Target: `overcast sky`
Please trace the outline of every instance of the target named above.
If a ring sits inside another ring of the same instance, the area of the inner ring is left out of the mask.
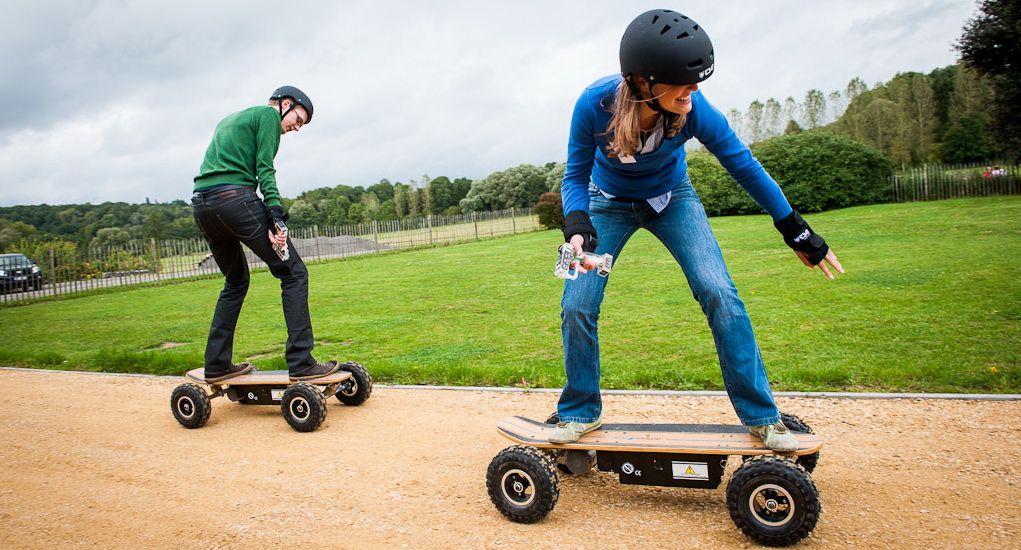
[[[582,89],[596,78],[619,71],[617,51],[622,31],[635,16],[650,8],[670,8],[686,14],[703,26],[715,45],[717,71],[700,87],[719,110],[746,110],[752,100],[803,98],[808,89],[842,90],[853,77],[861,77],[870,87],[907,71],[927,72],[956,62],[953,45],[976,8],[974,0],[692,0],[668,2],[605,0],[530,0],[262,1],[40,0],[6,5],[0,18],[0,82],[5,93],[0,116],[0,206],[187,200],[213,128],[226,114],[264,102],[277,86],[300,86],[315,103],[314,121],[304,129],[283,136],[276,163],[281,194],[292,198],[308,189],[341,184],[366,187],[384,178],[396,183],[438,176],[478,178],[518,165],[565,161],[570,110]]]

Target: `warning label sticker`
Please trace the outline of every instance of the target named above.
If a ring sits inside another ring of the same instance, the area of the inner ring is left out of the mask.
[[[699,462],[689,462],[673,461],[672,465],[673,479],[705,480],[709,479],[708,467],[707,463]]]

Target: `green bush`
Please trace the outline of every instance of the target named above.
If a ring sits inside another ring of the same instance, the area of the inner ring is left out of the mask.
[[[887,202],[890,194],[889,176],[893,173],[892,162],[876,149],[843,136],[809,132],[772,138],[753,148],[754,154],[774,179],[779,183],[792,206],[802,212],[814,212],[882,202]]]
[[[859,205],[888,202],[890,186],[889,177],[893,170],[892,163],[877,150],[846,137],[812,132],[804,132],[769,139],[753,148],[754,155],[781,187],[792,206],[802,212],[814,212]],[[709,216],[759,214],[764,212],[726,171],[714,156],[706,152],[692,152],[687,157],[688,170],[693,185]]]
[[[693,186],[709,216],[714,216],[748,214],[762,214],[762,210],[751,197],[728,173],[714,156],[706,152],[693,152],[687,156],[688,172]]]

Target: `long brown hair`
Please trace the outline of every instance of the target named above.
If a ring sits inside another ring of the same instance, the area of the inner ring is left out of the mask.
[[[636,93],[638,89],[636,84],[628,82],[630,75],[622,79],[618,85],[612,102],[606,106],[612,115],[604,134],[609,136],[609,146],[607,150],[607,157],[616,158],[620,156],[633,156],[641,145],[643,132],[640,126],[641,116],[641,105],[649,101]],[[686,114],[675,115],[668,116],[668,126],[665,132],[664,139],[670,139],[680,132],[686,120]]]

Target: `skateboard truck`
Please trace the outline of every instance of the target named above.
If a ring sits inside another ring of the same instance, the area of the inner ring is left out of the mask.
[[[582,252],[580,256],[576,255],[573,245],[566,243],[560,246],[558,259],[554,271],[555,276],[562,279],[576,280],[579,274],[577,267],[572,268],[571,264],[576,261],[580,263],[590,264],[595,266],[599,275],[603,277],[608,276],[612,268],[613,256],[609,254],[598,255],[590,252]]]
[[[271,246],[281,260],[289,260],[289,252],[287,244],[281,245],[274,244]],[[287,234],[288,229],[282,220],[275,220],[273,229],[275,234]]]

